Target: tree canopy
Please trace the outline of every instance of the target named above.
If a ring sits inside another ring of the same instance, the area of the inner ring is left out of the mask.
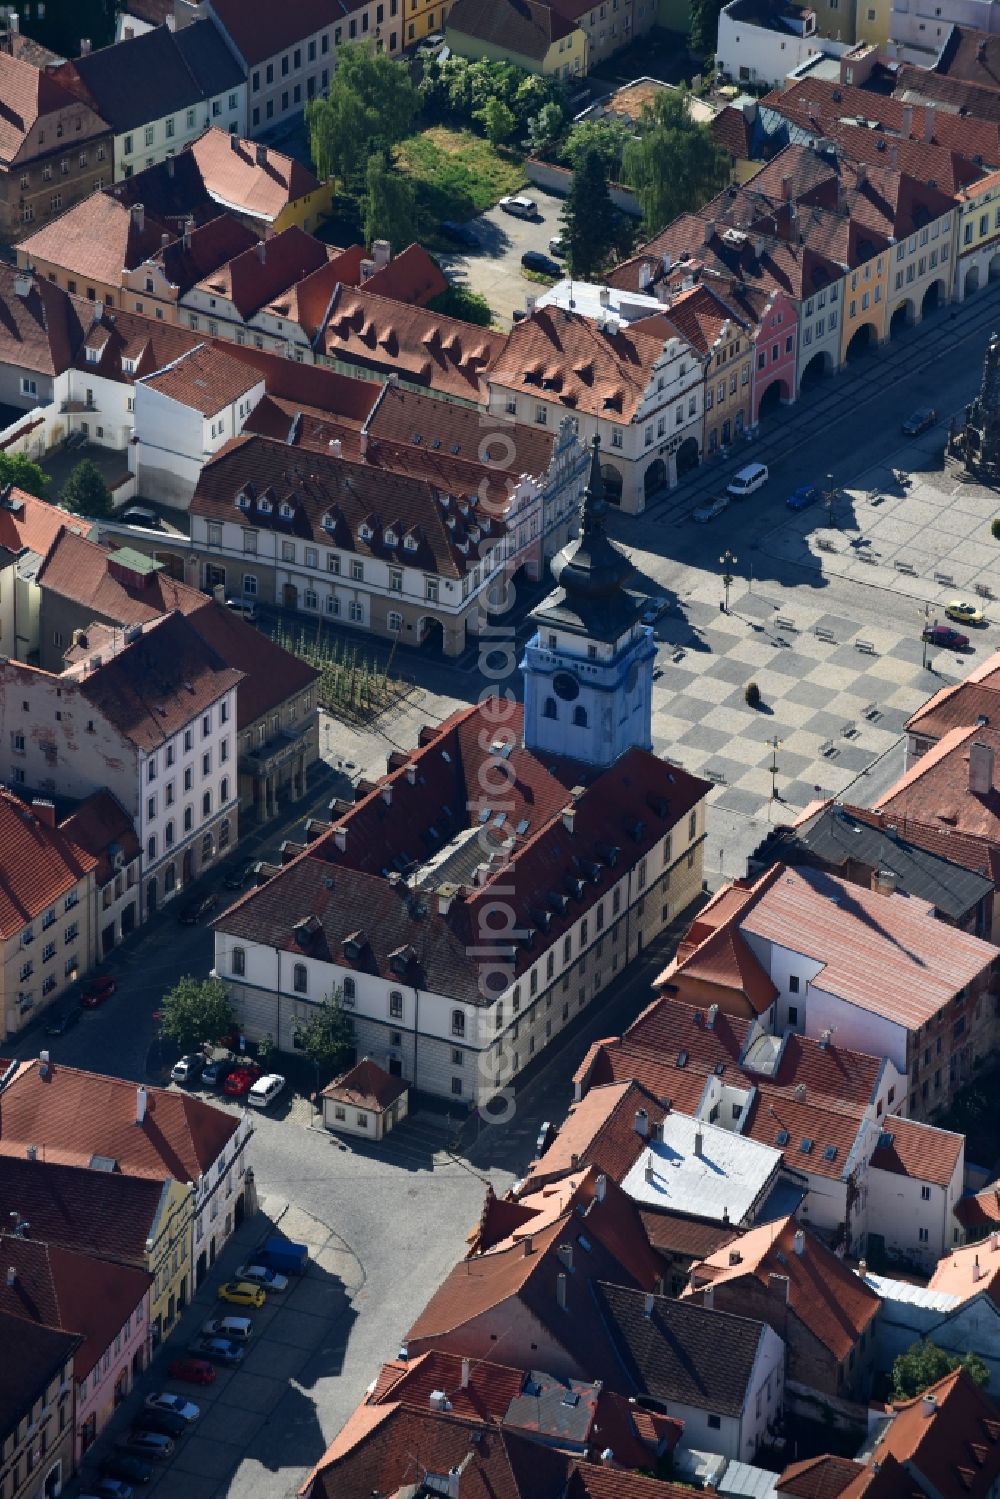
[[[605,166],[598,152],[591,148],[584,154],[577,167],[562,212],[568,267],[571,275],[582,280],[595,280],[610,258],[615,240],[614,210],[609,195]]]
[[[375,239],[386,239],[393,247],[413,241],[417,210],[415,193],[411,183],[393,167],[385,152],[374,152],[368,161],[364,202],[364,233],[366,243],[370,245]]]
[[[106,517],[112,514],[111,495],[98,469],[92,460],[84,458],[76,465],[63,486],[60,496],[60,502],[67,509],[74,513],[89,517]]]
[[[160,1007],[160,1027],[163,1034],[171,1038],[185,1052],[209,1044],[216,1044],[233,1031],[235,1021],[224,984],[217,976],[200,980],[188,975],[183,977],[163,997]]]
[[[38,498],[45,499],[51,482],[50,477],[41,467],[21,453],[10,453],[0,452],[0,490],[11,484]]]
[[[690,0],[690,21],[688,35],[689,46],[693,52],[705,56],[714,54],[717,47],[718,25],[720,13],[725,0]]]
[[[601,119],[586,119],[575,123],[567,135],[560,152],[560,160],[574,169],[589,151],[596,151],[604,164],[609,180],[616,180],[620,174],[623,154],[626,146],[632,138],[632,133],[622,120],[612,117]]]
[[[514,122],[510,135],[525,136],[531,124],[548,105],[554,105],[560,113],[556,137],[565,117],[565,88],[558,80],[528,73],[511,62],[484,59],[472,60],[452,55],[443,60],[429,59],[424,63],[419,89],[425,119],[429,122],[470,126],[476,125],[486,133],[486,122],[495,115],[492,104],[500,104],[509,110]],[[553,115],[547,115],[547,130],[554,129]]]
[[[389,150],[412,131],[421,101],[404,64],[355,42],[338,49],[337,65],[326,97],[309,101],[305,113],[314,168],[321,178],[334,177],[353,191],[362,187],[367,163],[373,152]]]
[[[949,1353],[928,1340],[917,1341],[895,1359],[892,1372],[892,1393],[894,1399],[902,1400],[916,1396],[960,1365],[981,1388],[989,1382],[989,1371],[984,1361],[976,1353],[968,1352],[962,1355]]]
[[[622,180],[633,189],[643,208],[645,230],[654,235],[681,213],[695,211],[726,184],[729,174],[728,157],[716,143],[707,125],[694,121],[688,109],[689,96],[686,88],[659,90],[650,106],[645,107],[634,137],[625,146],[622,164]]]
[[[299,1025],[296,1031],[296,1044],[323,1075],[333,1076],[349,1058],[354,1046],[353,1028],[350,1019],[342,1009],[339,989],[325,998],[315,1008],[308,1021]]]
[[[475,114],[474,118],[481,124],[484,133],[492,145],[499,146],[507,142],[513,134],[517,124],[516,118],[512,109],[499,98],[490,98]]]

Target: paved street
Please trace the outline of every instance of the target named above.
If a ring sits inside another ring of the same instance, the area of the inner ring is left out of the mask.
[[[483,249],[476,251],[456,251],[438,256],[450,280],[468,286],[486,298],[500,325],[509,326],[515,309],[524,309],[526,296],[534,292],[539,293],[545,288],[522,275],[521,256],[529,248],[549,255],[549,239],[562,231],[561,213],[564,200],[529,183],[521,192],[538,203],[539,217],[533,220],[518,219],[495,207],[467,222],[481,242]]]

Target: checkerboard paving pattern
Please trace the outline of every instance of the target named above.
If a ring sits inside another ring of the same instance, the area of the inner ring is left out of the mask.
[[[891,626],[861,626],[846,618],[796,603],[785,611],[765,592],[733,595],[727,615],[715,603],[689,598],[656,628],[660,644],[653,695],[653,748],[660,754],[718,783],[709,800],[725,810],[751,817],[761,812],[770,799],[772,760],[777,759],[776,789],[788,809],[800,808],[818,796],[839,795],[870,764],[897,743],[907,718],[932,692],[954,679],[951,656],[931,652],[931,671],[922,670],[922,642]],[[759,685],[762,703],[756,710],[745,704],[744,688],[751,679]]]

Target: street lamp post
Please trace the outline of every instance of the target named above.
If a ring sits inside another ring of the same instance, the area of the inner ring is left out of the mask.
[[[926,603],[923,610],[924,622],[924,626],[922,630],[922,644],[923,648],[922,669],[927,670],[928,642],[926,636],[926,631],[929,624],[930,607],[929,603]]]
[[[720,564],[724,568],[722,579],[725,592],[724,601],[724,612],[729,613],[729,605],[730,589],[734,579],[731,569],[738,562],[738,558],[727,548],[719,560]]]
[[[777,753],[782,743],[777,734],[767,741],[772,751],[772,759],[770,770],[772,781],[771,798],[771,802],[777,799],[781,800],[776,788],[776,779],[778,771],[777,762]]]
[[[831,528],[835,525],[834,518],[834,503],[836,498],[837,492],[832,473],[826,475],[827,490],[825,498],[826,498],[828,509],[828,524]]]

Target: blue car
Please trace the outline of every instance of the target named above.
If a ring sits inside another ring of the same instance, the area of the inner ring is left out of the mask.
[[[820,489],[814,485],[804,485],[795,490],[788,498],[786,503],[790,509],[798,511],[806,508],[820,498]]]

